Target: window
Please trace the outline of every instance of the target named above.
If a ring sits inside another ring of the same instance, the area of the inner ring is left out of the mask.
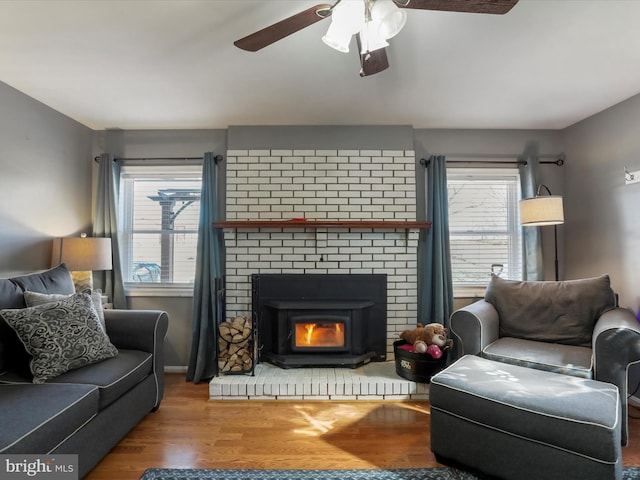
[[[517,170],[509,169],[467,169],[449,168],[447,172],[448,181],[449,223],[453,281],[454,287],[486,286],[492,272],[504,278],[520,280],[522,277],[522,245],[521,228],[519,222],[518,201],[520,197],[520,182]]]
[[[121,172],[119,230],[124,281],[128,290],[144,287],[166,287],[191,289],[194,282],[201,186],[201,166],[156,166],[124,165]]]

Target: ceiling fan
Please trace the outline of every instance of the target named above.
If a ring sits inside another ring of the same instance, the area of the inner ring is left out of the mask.
[[[316,5],[240,39],[234,42],[235,46],[245,50],[255,52],[313,24],[331,16],[332,21],[326,35],[322,37],[323,42],[335,49],[344,52],[348,52],[351,38],[355,34],[361,66],[360,76],[369,76],[384,70],[389,67],[386,51],[387,40],[398,33],[406,23],[406,12],[402,9],[414,9],[493,14],[506,14],[519,0],[339,0],[334,4],[322,4]]]

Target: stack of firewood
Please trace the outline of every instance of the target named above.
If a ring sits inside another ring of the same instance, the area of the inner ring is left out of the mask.
[[[253,363],[252,346],[252,321],[248,318],[239,316],[224,322],[219,325],[218,351],[218,365],[220,372],[248,372],[252,370]]]

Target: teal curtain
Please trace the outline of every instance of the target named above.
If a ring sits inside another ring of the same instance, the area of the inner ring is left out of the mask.
[[[544,266],[542,254],[542,247],[540,227],[522,227],[523,247],[523,280],[534,281],[544,280]],[[523,199],[535,197],[538,184],[539,184],[539,158],[533,154],[520,159],[519,169],[521,185],[521,194]]]
[[[127,308],[120,257],[117,223],[117,212],[120,172],[120,166],[112,154],[102,153],[99,160],[99,171],[97,183],[97,190],[92,233],[93,237],[106,237],[111,238],[112,252],[112,271],[98,271],[94,272],[95,287],[102,289],[103,294],[107,295],[114,308]]]
[[[217,162],[223,159],[208,151],[204,156],[203,165],[196,270],[193,301],[192,326],[192,344],[187,376],[187,380],[196,383],[209,379],[217,374],[217,328],[224,318],[224,238],[221,229],[213,228],[212,223],[219,218],[220,203],[218,197],[219,166]]]
[[[448,328],[450,315],[453,311],[453,293],[449,233],[446,161],[445,156],[431,156],[427,163],[425,184],[426,188],[425,196],[426,200],[426,220],[432,222],[431,228],[421,231],[418,246],[418,285],[419,291],[418,314],[419,321],[424,324],[435,322],[442,323]]]

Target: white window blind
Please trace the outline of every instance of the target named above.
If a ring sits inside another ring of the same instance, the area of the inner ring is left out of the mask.
[[[194,283],[201,185],[201,166],[142,166],[122,167],[120,195],[120,240],[124,279],[128,288],[155,286],[189,288]]]
[[[519,222],[518,201],[520,197],[520,183],[518,171],[514,169],[468,169],[448,168],[447,173],[448,180],[449,222],[453,282],[454,286],[487,286],[491,272],[508,279],[522,279],[522,245],[521,228]]]

